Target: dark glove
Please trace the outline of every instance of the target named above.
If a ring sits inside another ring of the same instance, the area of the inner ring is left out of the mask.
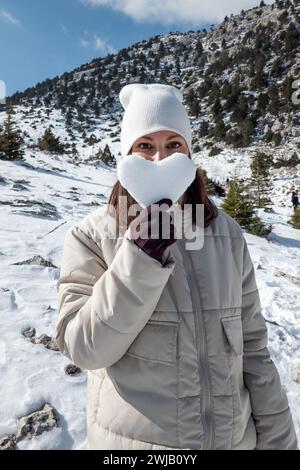
[[[170,208],[172,205],[172,200],[165,198],[155,203],[158,206],[150,205],[143,209],[135,219],[130,223],[130,230],[131,238],[137,246],[138,246],[150,256],[156,259],[162,263],[162,257],[166,248],[176,242],[175,229],[171,216],[167,211],[160,208],[160,204],[167,204]]]

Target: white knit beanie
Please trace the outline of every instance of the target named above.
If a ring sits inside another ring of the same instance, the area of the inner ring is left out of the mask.
[[[189,118],[185,107],[182,102],[183,96],[180,90],[174,86],[155,83],[147,84],[136,83],[126,85],[122,88],[119,94],[120,101],[125,111],[123,117],[121,127],[121,149],[122,157],[127,156],[134,142],[139,138],[145,135],[162,130],[168,130],[176,132],[185,139],[191,155],[192,139],[192,133]]]

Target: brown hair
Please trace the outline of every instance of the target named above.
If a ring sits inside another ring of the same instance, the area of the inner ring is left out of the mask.
[[[202,174],[202,171],[199,167],[196,171],[196,175],[194,180],[186,190],[181,205],[188,204],[192,204],[192,220],[195,225],[196,223],[196,204],[204,204],[204,227],[207,227],[218,215],[218,209],[212,200],[208,196],[208,195]],[[118,180],[113,187],[108,202],[110,204],[114,207],[115,211],[117,230],[119,230],[118,221],[119,223],[119,196],[127,196],[127,203],[128,211],[131,206],[138,203],[123,186]],[[128,215],[128,226],[137,217]]]

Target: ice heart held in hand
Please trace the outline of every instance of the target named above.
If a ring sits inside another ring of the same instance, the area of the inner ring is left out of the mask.
[[[188,156],[182,153],[177,152],[157,162],[145,159],[142,155],[128,155],[121,159],[117,166],[117,175],[121,184],[142,207],[146,207],[151,204],[155,203],[163,198],[169,198],[175,203],[191,184],[195,178],[197,166]]]

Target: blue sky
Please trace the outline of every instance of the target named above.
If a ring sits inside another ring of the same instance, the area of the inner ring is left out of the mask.
[[[259,0],[230,0],[226,2],[219,0],[175,0],[169,1],[151,0],[0,0],[0,80],[5,81],[7,97],[17,90],[21,91],[45,79],[54,77],[90,61],[96,57],[102,57],[142,40],[158,34],[165,34],[171,31],[180,31],[199,30],[221,21],[226,14],[237,13],[244,9],[258,5]]]

